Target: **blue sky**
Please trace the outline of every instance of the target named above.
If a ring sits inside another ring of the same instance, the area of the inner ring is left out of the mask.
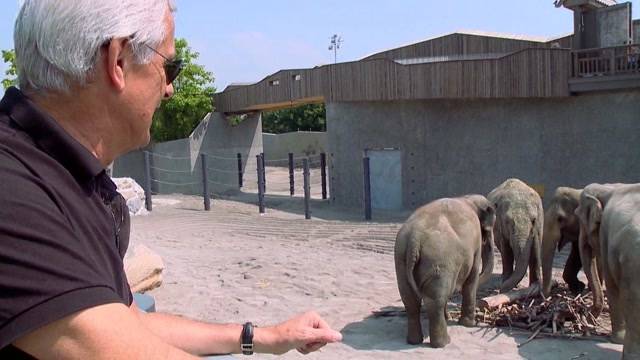
[[[533,36],[550,37],[571,33],[573,29],[572,11],[562,8],[555,8],[552,0],[517,0],[513,1],[483,0],[436,1],[432,0],[397,0],[393,1],[369,0],[273,0],[266,1],[227,0],[176,0],[178,11],[176,15],[176,35],[187,39],[191,47],[200,53],[199,63],[213,73],[216,79],[214,84],[219,91],[232,82],[253,82],[281,69],[310,67],[333,62],[333,53],[328,50],[331,34],[340,34],[344,41],[338,53],[338,61],[352,61],[381,50],[392,48],[460,30],[474,30]],[[0,49],[13,48],[12,34],[13,25],[18,9],[18,0],[0,0],[4,4],[0,10]],[[640,0],[632,0],[633,19],[640,18]],[[0,73],[4,74],[5,66],[0,61]]]

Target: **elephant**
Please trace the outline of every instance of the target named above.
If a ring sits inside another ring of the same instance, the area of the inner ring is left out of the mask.
[[[530,271],[530,285],[542,280],[541,273],[541,246],[543,230],[544,216],[541,198],[536,191],[518,179],[508,179],[488,194],[487,198],[494,206],[496,210],[496,220],[494,230],[495,242],[501,254],[503,265],[501,292],[505,292],[515,288],[525,275],[528,267]]]
[[[580,229],[578,217],[574,213],[578,205],[582,189],[576,189],[568,187],[558,187],[555,191],[548,208],[545,212],[544,221],[544,228],[542,242],[542,258],[543,292],[545,296],[548,296],[551,290],[552,282],[552,274],[553,260],[556,249],[560,252],[567,244],[571,244],[571,251],[565,264],[563,274],[563,279],[568,285],[570,290],[575,294],[581,293],[585,289],[585,284],[578,280],[577,275],[582,266],[580,258],[578,238]]]
[[[592,314],[599,315],[603,305],[603,293],[599,276],[599,269],[603,276],[609,302],[612,328],[611,341],[624,344],[623,358],[640,359],[640,285],[640,236],[640,184],[591,184],[584,188],[576,213],[580,221],[580,253],[594,298]]]
[[[493,227],[495,220],[495,210],[483,195],[468,195],[463,197],[438,199],[423,206],[415,211],[402,226],[397,235],[394,250],[395,266],[399,292],[406,309],[408,318],[407,343],[412,344],[420,344],[424,341],[420,317],[422,300],[426,308],[429,321],[430,346],[440,348],[451,342],[447,330],[447,302],[455,291],[462,291],[462,313],[459,324],[470,327],[475,325],[475,314],[476,294],[479,284],[486,282],[491,277],[493,266]]]

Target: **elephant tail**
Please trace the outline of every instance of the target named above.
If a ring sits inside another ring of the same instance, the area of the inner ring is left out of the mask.
[[[515,288],[525,276],[530,262],[530,258],[532,255],[532,250],[535,241],[534,234],[536,227],[536,220],[533,219],[528,233],[522,233],[518,234],[514,229],[511,234],[511,241],[515,265],[515,268],[511,276],[502,283],[500,291],[505,292]]]
[[[422,298],[421,292],[420,292],[415,279],[414,271],[417,264],[420,260],[420,252],[421,248],[420,241],[414,241],[410,241],[406,251],[406,271],[408,282],[418,298]]]

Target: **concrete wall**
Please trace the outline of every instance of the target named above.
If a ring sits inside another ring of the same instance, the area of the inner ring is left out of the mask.
[[[317,157],[321,153],[326,152],[327,146],[327,137],[326,132],[299,132],[294,132],[279,134],[262,133],[263,145],[266,160],[275,163],[279,160],[284,160],[282,166],[287,166],[288,153],[293,153],[295,157],[304,157],[302,156]]]
[[[207,154],[207,165],[210,191],[214,193],[224,193],[228,191],[238,191],[237,153],[241,154],[243,161],[244,181],[255,182],[256,155],[262,152],[261,117],[259,113],[251,115],[236,126],[231,126],[222,114],[214,113],[206,116],[189,138],[155,144],[147,147],[146,149],[132,152],[123,156],[116,160],[113,170],[113,177],[131,177],[141,184],[145,182],[144,169],[144,150],[151,151],[152,192],[159,193],[203,194],[201,154]]]
[[[630,31],[629,27],[631,24],[631,3],[623,3],[618,5],[597,9],[597,23],[598,29],[599,47],[604,47],[624,45],[628,43]]]
[[[636,43],[640,43],[640,19],[637,19],[633,21],[633,42]]]
[[[327,121],[329,141],[330,185],[332,200],[341,205],[360,207],[362,203],[362,158],[364,149],[399,148],[402,152],[402,182],[404,207],[412,209],[436,198],[473,193],[486,194],[508,177],[516,177],[544,189],[545,198],[549,198],[556,187],[561,185],[581,187],[593,182],[640,182],[640,91],[602,94],[551,99],[461,100],[438,100],[382,103],[327,103]]]

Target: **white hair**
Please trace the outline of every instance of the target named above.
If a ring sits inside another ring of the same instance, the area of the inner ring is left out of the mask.
[[[164,21],[167,11],[176,12],[174,0],[25,0],[21,8],[15,24],[14,37],[17,70],[20,88],[41,91],[53,90],[67,92],[72,82],[84,86],[96,64],[101,46],[112,39],[130,37],[130,42],[136,63],[149,63],[154,53],[145,44],[155,48],[165,39],[167,30]]]

